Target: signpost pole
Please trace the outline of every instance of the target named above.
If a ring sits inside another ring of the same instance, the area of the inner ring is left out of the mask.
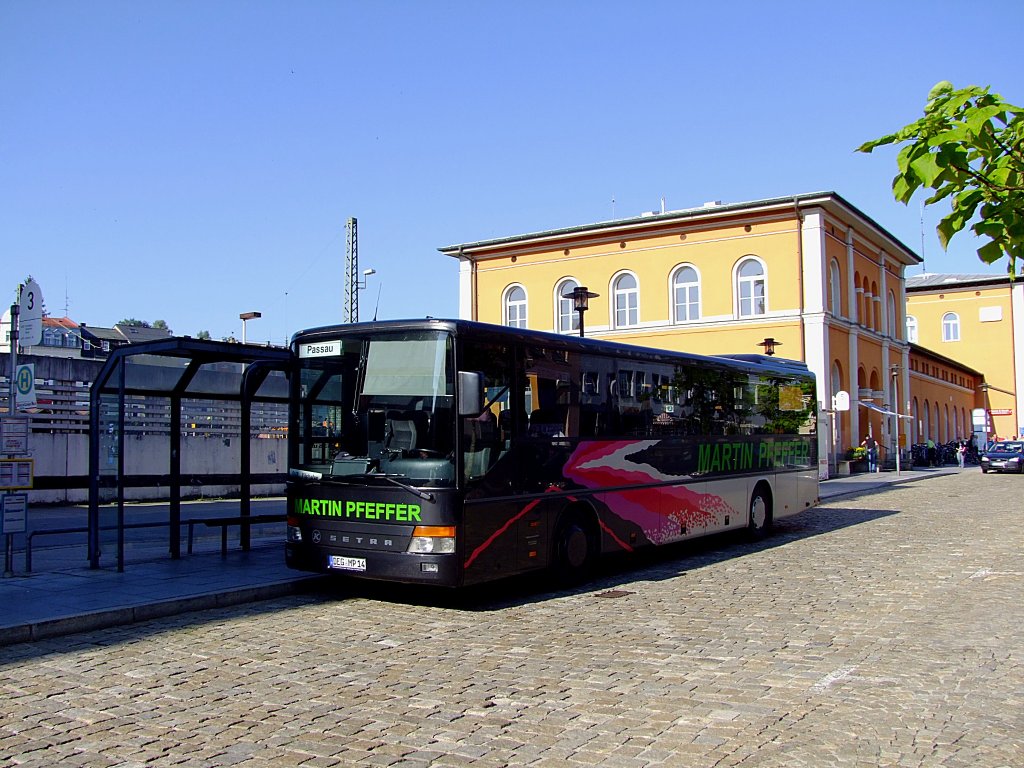
[[[19,285],[15,302],[11,305],[9,385],[8,416],[13,418],[16,413],[16,381],[18,334],[18,318],[20,311],[21,285]],[[13,576],[13,533],[5,533],[5,565],[3,574],[4,578]]]
[[[4,578],[9,578],[13,576],[13,533],[7,533],[5,530],[5,563],[3,575]],[[5,491],[3,500],[0,504],[0,508],[5,507],[8,495]]]
[[[11,307],[10,346],[9,396],[8,407],[8,416],[14,416],[16,409],[16,379],[15,375],[17,368],[18,326],[18,318],[20,311],[20,302],[16,301]]]

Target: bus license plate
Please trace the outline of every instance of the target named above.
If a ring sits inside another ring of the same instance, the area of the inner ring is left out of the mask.
[[[329,558],[328,568],[335,569],[362,571],[366,571],[366,559],[331,555]]]

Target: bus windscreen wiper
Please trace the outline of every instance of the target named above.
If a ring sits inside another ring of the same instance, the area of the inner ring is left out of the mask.
[[[401,488],[426,501],[433,502],[434,498],[433,494],[428,493],[398,480],[394,477],[386,474],[375,473],[368,476],[381,478]]]

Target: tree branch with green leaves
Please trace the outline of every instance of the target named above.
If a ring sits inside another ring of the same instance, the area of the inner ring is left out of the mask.
[[[868,153],[878,147],[891,144],[902,145],[897,157],[898,172],[892,183],[894,198],[906,204],[920,188],[933,192],[924,202],[928,206],[948,199],[951,211],[938,223],[937,232],[944,249],[952,237],[969,225],[974,234],[987,240],[978,251],[979,258],[988,265],[1007,257],[1009,274],[1017,274],[1017,259],[1024,257],[1024,109],[1008,103],[987,87],[971,86],[956,90],[947,80],[937,84],[929,94],[923,117],[893,133],[863,144],[856,151]]]

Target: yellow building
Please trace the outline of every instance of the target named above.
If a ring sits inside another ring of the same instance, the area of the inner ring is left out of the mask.
[[[578,333],[578,316],[566,294],[581,286],[595,294],[583,319],[587,336],[709,355],[725,353],[758,353],[772,339],[781,356],[804,361],[816,375],[822,412],[818,441],[822,476],[869,432],[890,452],[895,444],[895,419],[885,413],[896,400],[892,387],[906,394],[910,385],[910,346],[906,339],[904,270],[921,259],[879,225],[833,191],[736,204],[710,203],[695,209],[646,214],[639,217],[445,247],[440,251],[460,260],[460,317],[560,333]],[[852,409],[831,413],[833,396],[842,391],[851,394]]]
[[[1004,438],[1024,433],[1021,394],[1024,390],[1024,284],[1005,275],[942,275],[924,274],[907,278],[907,319],[909,340],[942,355],[984,372],[984,382],[978,382],[977,406],[987,411],[987,424],[979,424],[980,431]],[[922,404],[918,417],[919,422],[926,419]]]

